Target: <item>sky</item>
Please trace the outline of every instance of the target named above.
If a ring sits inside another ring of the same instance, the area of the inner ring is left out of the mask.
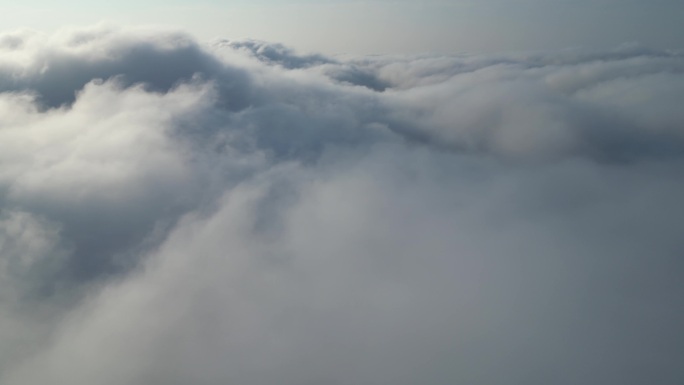
[[[190,30],[200,39],[209,40],[219,37],[250,38],[282,43],[301,50],[338,54],[375,54],[390,53],[531,51],[564,48],[611,48],[620,44],[635,42],[659,48],[680,48],[683,44],[679,16],[684,13],[682,2],[675,0],[656,0],[647,2],[636,0],[446,0],[368,0],[286,1],[282,0],[230,1],[149,0],[145,1],[122,0],[117,2],[68,0],[59,3],[43,0],[29,0],[22,2],[0,2],[0,23],[7,28],[27,27],[52,31],[66,25],[89,25],[102,21],[118,24],[153,24]]]
[[[592,1],[369,2],[252,3],[79,3],[3,5],[0,38],[0,385],[206,385],[415,385],[680,384],[684,382],[684,282],[684,242],[680,233],[684,219],[684,56],[676,2]]]

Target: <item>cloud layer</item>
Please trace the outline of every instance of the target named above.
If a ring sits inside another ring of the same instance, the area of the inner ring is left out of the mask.
[[[608,384],[679,383],[684,377],[682,254],[684,135],[684,54],[628,45],[609,52],[566,51],[525,55],[333,58],[298,54],[283,46],[251,41],[221,41],[204,46],[183,33],[101,27],[60,32],[49,37],[23,30],[0,37],[0,385],[57,384],[448,384]]]

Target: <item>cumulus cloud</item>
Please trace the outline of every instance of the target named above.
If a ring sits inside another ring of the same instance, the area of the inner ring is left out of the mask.
[[[334,58],[299,54],[283,46],[260,42],[221,41],[205,46],[184,33],[99,27],[44,36],[27,30],[0,36],[0,385],[25,385],[46,382],[61,384],[475,384],[677,383],[684,379],[681,299],[684,243],[681,239],[684,151],[681,102],[684,98],[683,53],[624,46],[610,52],[564,51],[526,55]]]

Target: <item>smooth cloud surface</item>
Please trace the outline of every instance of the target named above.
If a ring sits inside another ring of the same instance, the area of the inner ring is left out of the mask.
[[[672,384],[684,381],[684,309],[681,304],[684,243],[681,238],[684,152],[684,55],[628,46],[609,52],[570,51],[524,56],[377,57],[341,60],[316,55],[300,56],[285,47],[258,42],[220,41],[205,47],[181,33],[99,28],[42,36],[29,32],[4,34],[0,44],[0,384],[310,384]]]

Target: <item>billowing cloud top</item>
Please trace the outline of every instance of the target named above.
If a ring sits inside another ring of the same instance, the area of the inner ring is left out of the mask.
[[[97,28],[44,36],[28,31],[0,35],[0,385],[58,384],[280,384],[672,384],[684,381],[683,253],[684,189],[684,54],[629,46],[606,52],[569,51],[524,55],[333,58],[298,54],[283,46],[253,41],[219,41],[205,47],[183,33]]]

